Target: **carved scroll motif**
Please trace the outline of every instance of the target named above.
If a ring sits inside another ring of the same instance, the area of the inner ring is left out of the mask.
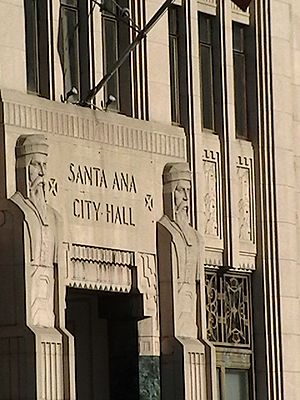
[[[249,282],[250,276],[244,276],[236,274],[226,274],[220,275],[216,272],[210,271],[206,271],[206,307],[207,329],[207,335],[209,340],[214,342],[230,344],[240,346],[250,346],[250,299]]]
[[[207,273],[205,277],[206,283],[206,302],[207,324],[207,335],[209,340],[214,341],[218,341],[219,335],[218,311],[218,295],[217,278],[217,274],[211,274]]]
[[[221,221],[220,214],[220,181],[219,154],[211,151],[205,151],[204,162],[204,175],[205,179],[204,196],[204,204],[205,226],[205,234],[211,236],[220,237],[221,226],[220,225]]]
[[[239,196],[238,197],[238,210],[239,232],[239,236],[240,240],[254,242],[254,226],[253,203],[253,181],[252,160],[250,159],[239,157],[239,162],[237,167],[238,183]]]

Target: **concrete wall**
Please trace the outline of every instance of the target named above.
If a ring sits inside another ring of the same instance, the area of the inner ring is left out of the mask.
[[[300,389],[300,362],[297,356],[300,349],[300,289],[299,282],[300,278],[299,265],[300,261],[299,244],[300,181],[300,101],[300,3],[296,0],[285,1],[275,0],[271,2],[272,11],[271,15],[272,37],[272,68],[274,111],[274,135],[276,158],[276,180],[278,243],[280,288],[282,344],[283,350],[284,399],[297,400]]]

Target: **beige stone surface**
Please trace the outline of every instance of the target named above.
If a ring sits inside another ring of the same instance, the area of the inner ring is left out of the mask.
[[[0,1],[1,13],[0,44],[1,54],[0,77],[0,81],[1,87],[3,87],[25,91],[26,80],[25,41],[24,30],[25,32],[24,21],[24,13],[23,2],[16,0],[12,2],[4,1]]]
[[[262,72],[259,82],[259,131],[253,142],[235,138],[234,85],[232,47],[232,18],[248,25],[248,16],[232,10],[231,0],[222,1],[221,32],[225,36],[221,56],[223,87],[222,97],[224,129],[220,136],[202,130],[197,9],[208,10],[196,2],[188,2],[192,12],[189,21],[191,52],[187,60],[189,94],[181,99],[189,105],[189,125],[183,129],[171,125],[168,28],[167,13],[160,20],[147,37],[147,78],[150,122],[131,118],[114,113],[88,109],[59,102],[63,90],[63,75],[56,45],[59,22],[59,0],[52,1],[53,21],[53,72],[56,102],[26,94],[26,76],[24,2],[20,0],[0,0],[0,74],[1,108],[0,154],[1,197],[10,198],[16,191],[15,146],[20,135],[46,135],[49,146],[48,168],[45,176],[47,204],[59,212],[64,226],[63,251],[60,316],[64,314],[66,287],[102,293],[108,291],[128,294],[133,288],[141,294],[142,319],[138,322],[139,356],[160,356],[159,298],[168,305],[171,299],[165,289],[178,279],[170,276],[158,285],[156,223],[163,216],[162,173],[166,163],[185,162],[189,158],[193,179],[191,202],[193,224],[205,238],[206,250],[201,249],[201,254],[210,265],[227,265],[235,271],[244,264],[244,274],[256,269],[253,276],[263,275],[261,292],[254,286],[254,293],[260,300],[253,311],[255,320],[255,342],[258,382],[265,381],[270,371],[275,380],[281,378],[276,361],[282,352],[284,400],[296,400],[300,390],[300,359],[294,355],[300,353],[300,290],[299,285],[300,245],[300,161],[300,0],[256,0],[256,6],[265,5],[271,21],[271,49],[267,48],[268,40],[267,18],[258,17],[266,36],[258,44],[259,68],[271,60],[271,68]],[[205,368],[204,347],[199,346],[194,317],[180,327],[180,309],[187,305],[177,299],[175,292],[174,324],[181,332],[189,333],[193,340],[182,339],[175,352],[174,364],[178,369],[181,356],[188,366],[195,361],[199,369],[195,370],[204,382]],[[41,320],[53,329],[53,312],[44,305],[45,315],[34,320],[33,329],[40,351],[36,362],[46,362],[60,352],[62,340],[61,332],[38,332]],[[103,54],[101,14],[96,7],[89,17],[93,25],[93,46],[87,50],[95,55],[91,69],[95,74],[95,84],[103,77]],[[1,349],[7,348],[7,331],[1,326],[17,317],[16,306],[11,305],[12,312],[3,308],[0,318]],[[18,298],[27,290],[29,299],[33,293],[47,292],[47,283],[33,291],[19,280]],[[147,22],[163,1],[146,1],[145,17]],[[0,237],[5,245],[18,236],[12,229]],[[248,181],[241,179],[245,162],[251,164]],[[12,349],[23,344],[14,337],[13,327],[10,331]],[[8,279],[6,288],[0,288],[9,299],[12,282]],[[271,387],[269,400],[278,400],[280,395]],[[204,385],[203,392],[197,392],[197,399],[206,400]],[[241,219],[244,215],[247,229],[241,233]],[[265,364],[266,348],[269,352],[270,370]],[[101,107],[103,91],[97,95],[97,106]],[[145,99],[144,94],[136,100],[139,108]],[[171,341],[163,344],[168,351],[175,344]],[[201,330],[205,331],[205,311],[203,311]],[[72,337],[64,331],[72,351]],[[281,334],[282,349],[278,347],[277,334]],[[30,316],[30,301],[23,307]],[[46,273],[46,281],[51,283],[53,276]],[[187,381],[186,369],[179,378]],[[139,76],[136,82],[139,89],[143,83]],[[206,170],[208,163],[214,163],[214,168]],[[210,214],[206,206],[210,194]],[[201,287],[203,307],[204,277]],[[241,215],[241,200],[246,204]],[[5,269],[4,280],[11,272]],[[271,329],[268,333],[263,330],[266,325]],[[33,353],[33,340],[28,348]],[[280,331],[274,332],[276,321]],[[44,381],[47,391],[51,383]],[[74,360],[70,356],[72,372]],[[208,8],[214,13],[215,5]],[[17,394],[12,400],[20,400]],[[277,231],[268,232],[275,226]],[[32,266],[26,258],[26,265]]]

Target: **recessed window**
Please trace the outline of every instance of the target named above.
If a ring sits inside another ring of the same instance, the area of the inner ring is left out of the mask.
[[[247,102],[247,81],[246,58],[246,54],[245,49],[246,45],[245,40],[245,27],[242,25],[234,23],[233,26],[233,51],[234,73],[234,85],[235,107],[235,122],[236,132],[237,136],[247,138],[248,136],[248,128],[247,111],[248,107]]]
[[[171,101],[171,118],[172,122],[179,124],[180,122],[180,83],[179,60],[179,36],[178,15],[178,11],[177,7],[170,7],[168,16],[169,24],[169,47],[170,69],[170,79]]]
[[[77,0],[61,0],[60,20],[59,39],[59,52],[62,66],[64,85],[64,98],[71,102],[77,101],[85,95],[89,87],[89,54],[88,31],[87,3]]]
[[[130,41],[130,35],[128,23],[122,16],[122,9],[127,8],[128,5],[126,0],[120,0],[116,2],[104,1],[104,10],[102,14],[103,30],[103,48],[104,70],[105,74],[109,73],[118,59],[124,52]],[[105,97],[105,103],[110,105],[107,107],[111,110],[119,111],[127,115],[131,115],[131,85],[130,62],[130,56],[113,75],[106,84],[104,89]],[[108,101],[110,97],[116,100],[114,101]]]
[[[49,41],[48,28],[48,5],[47,0],[26,0],[25,5],[26,42],[26,56],[27,78],[27,88],[28,92],[34,93],[43,97],[50,98],[49,68],[49,52],[48,45]]]
[[[220,96],[221,92],[220,87],[220,62],[219,29],[216,17],[202,13],[199,13],[199,29],[200,73],[201,97],[202,124],[203,128],[209,130],[220,133],[221,129],[221,101]]]

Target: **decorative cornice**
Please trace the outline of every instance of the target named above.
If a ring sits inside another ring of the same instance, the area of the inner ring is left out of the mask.
[[[68,104],[61,104],[57,102],[41,99],[28,95],[19,95],[23,101],[16,101],[11,99],[11,93],[6,100],[2,94],[3,114],[2,118],[5,125],[61,136],[81,139],[104,144],[177,158],[185,160],[186,151],[184,131],[181,128],[128,118],[121,115],[100,111],[95,111]]]

